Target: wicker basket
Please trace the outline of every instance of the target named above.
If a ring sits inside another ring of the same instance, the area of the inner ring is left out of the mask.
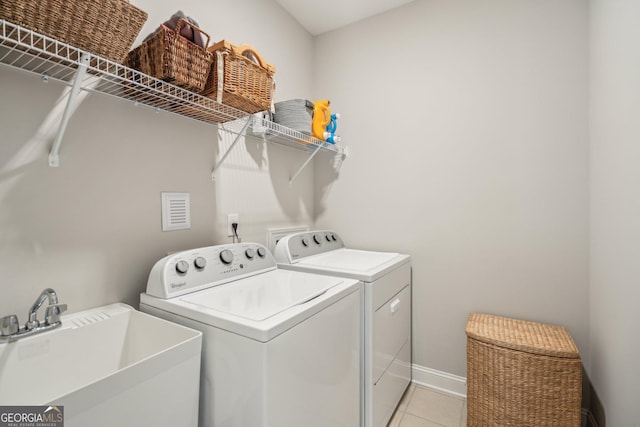
[[[192,91],[199,92],[204,89],[213,59],[213,54],[207,51],[206,47],[209,42],[209,36],[199,28],[184,19],[179,19],[174,30],[162,25],[156,33],[128,54],[125,61],[125,65],[151,76],[174,84]],[[200,46],[179,35],[183,25],[187,25],[206,36],[205,48]]]
[[[76,0],[72,2],[63,0],[1,0],[0,5],[0,18],[99,56],[121,63],[147,19],[147,13],[137,8],[124,0]]]
[[[276,68],[265,62],[256,50],[247,45],[237,46],[223,40],[208,48],[210,52],[215,53],[215,56],[203,95],[211,97],[219,103],[225,104],[249,113],[254,113],[270,109],[274,88],[273,76]],[[255,63],[250,57],[252,54],[260,64]]]
[[[581,422],[581,379],[582,367],[577,348],[567,330],[562,327],[472,312],[466,325],[467,343],[467,426],[472,427],[507,427],[542,426],[579,427]]]

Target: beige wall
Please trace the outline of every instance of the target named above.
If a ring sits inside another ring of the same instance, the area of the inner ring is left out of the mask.
[[[638,187],[640,180],[640,144],[640,52],[639,48],[640,34],[640,4],[634,1],[606,0],[592,0],[590,9],[591,23],[590,53],[591,97],[590,135],[591,243],[590,266],[591,277],[590,296],[590,375],[596,392],[605,409],[606,426],[637,426],[640,419],[640,368],[637,362],[640,345],[638,329],[640,293],[639,279],[640,275],[640,194]]]
[[[233,141],[229,134],[218,135],[216,128],[100,95],[90,95],[72,117],[61,148],[61,166],[56,169],[47,166],[48,147],[57,128],[48,121],[65,86],[52,82],[43,85],[38,77],[2,67],[0,75],[0,315],[16,313],[23,323],[28,309],[43,288],[54,287],[72,312],[120,300],[137,306],[152,264],[168,252],[207,245],[231,242],[226,236],[226,213],[240,213],[240,234],[245,241],[265,242],[267,227],[289,224],[311,224],[313,209],[313,164],[289,187],[288,178],[306,158],[302,152],[247,139],[232,152],[215,182],[209,177],[216,159]],[[252,44],[276,67],[277,99],[309,96],[312,89],[312,38],[280,6],[262,0],[218,1],[191,0],[188,7],[167,1],[135,0],[135,4],[150,14],[139,41],[180,7],[196,19],[215,41],[225,38],[234,42]],[[187,231],[161,232],[160,195],[162,191],[190,192],[193,227]]]
[[[337,181],[322,168],[316,168],[316,226],[337,229],[348,244],[372,249],[407,252],[412,255],[414,294],[414,362],[420,366],[466,376],[464,325],[469,312],[476,310],[568,326],[584,357],[588,357],[588,279],[587,4],[580,0],[554,2],[495,0],[432,1],[423,0],[316,38],[316,97],[330,97],[334,110],[343,114],[337,128],[349,145],[350,155]]]
[[[254,44],[277,69],[277,99],[329,97],[342,117],[338,129],[352,153],[342,167],[324,154],[290,187],[286,179],[306,159],[302,153],[249,140],[233,152],[215,183],[209,175],[217,156],[229,146],[231,137],[201,124],[92,94],[72,118],[61,151],[61,168],[47,167],[47,151],[56,127],[47,121],[64,88],[56,83],[42,84],[39,78],[0,67],[0,314],[17,313],[23,321],[28,307],[45,286],[54,286],[73,311],[121,300],[136,306],[152,263],[167,252],[229,241],[224,235],[227,213],[240,213],[243,239],[264,242],[267,227],[304,223],[337,230],[351,246],[411,253],[414,267],[414,354],[417,365],[465,376],[464,325],[468,311],[479,310],[567,325],[577,342],[610,426],[629,426],[640,417],[636,403],[640,395],[637,364],[637,264],[638,218],[638,123],[637,5],[623,0],[541,2],[521,0],[448,1],[424,0],[313,39],[275,3],[259,0],[192,1],[182,10],[198,19],[213,38]],[[160,232],[160,191],[190,191],[193,229],[167,233]],[[169,1],[135,0],[151,15],[138,41],[177,9]]]

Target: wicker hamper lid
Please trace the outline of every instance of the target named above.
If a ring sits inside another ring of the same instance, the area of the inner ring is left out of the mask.
[[[578,350],[571,336],[566,328],[558,326],[486,314],[480,313],[470,313],[465,330],[467,337],[486,343],[509,349],[540,355],[565,358],[579,358]]]

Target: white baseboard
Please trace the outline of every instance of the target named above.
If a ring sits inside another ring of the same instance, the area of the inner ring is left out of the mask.
[[[466,398],[466,378],[445,372],[413,364],[412,369],[413,382],[420,385],[431,388],[459,397]]]

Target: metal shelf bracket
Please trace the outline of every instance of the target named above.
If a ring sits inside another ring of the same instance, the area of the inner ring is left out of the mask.
[[[65,108],[58,131],[49,155],[49,167],[59,167],[59,151],[61,142],[73,110],[73,103],[80,89],[80,86],[86,74],[88,64],[91,56],[87,53],[83,53],[78,63],[78,68],[75,75],[72,87],[67,98],[67,102]]]
[[[241,138],[245,133],[249,125],[252,121],[253,116],[249,115],[246,120],[241,130],[236,135],[234,140],[230,146],[218,162],[214,167],[211,173],[211,177],[214,182],[216,178],[216,173],[222,165],[230,153],[234,148]]]
[[[324,143],[319,143],[317,147],[306,160],[300,167],[296,173],[289,179],[289,184],[291,185],[300,174],[315,156],[320,150],[323,147]]]

